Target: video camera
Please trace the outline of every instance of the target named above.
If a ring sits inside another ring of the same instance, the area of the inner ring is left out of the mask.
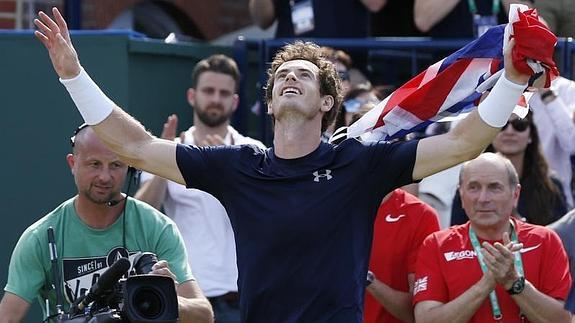
[[[134,269],[136,274],[127,278],[122,278],[130,268],[130,261],[126,258],[120,258],[102,274],[98,280],[83,297],[78,298],[69,311],[58,316],[57,323],[96,323],[119,322],[144,323],[151,322],[171,323],[178,321],[178,306],[175,285],[171,278],[157,275],[147,275],[157,261],[156,255],[148,252],[138,254],[134,260]]]

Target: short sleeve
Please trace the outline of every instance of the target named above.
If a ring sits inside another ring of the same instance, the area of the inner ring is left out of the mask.
[[[413,172],[419,140],[412,140],[405,142],[400,142],[390,143],[384,142],[372,143],[368,163],[369,172],[375,175],[373,179],[379,182],[389,183],[392,188],[400,187],[414,182],[413,177]]]
[[[218,197],[220,180],[218,179],[225,178],[230,169],[229,165],[237,165],[236,156],[233,152],[238,149],[234,146],[200,147],[191,145],[177,144],[176,157],[177,164],[188,188],[196,188],[207,192]]]
[[[422,244],[426,237],[435,232],[440,230],[437,213],[434,209],[427,205],[423,204],[421,207],[421,214],[418,215],[421,220],[415,229],[415,233],[413,238],[411,242],[410,248],[407,259],[407,267],[408,273],[414,273],[416,269],[416,263],[419,250]]]
[[[164,229],[159,240],[159,244],[156,250],[158,259],[167,261],[170,269],[176,276],[179,283],[182,283],[194,279],[191,269],[188,262],[188,258],[183,239],[175,223],[166,218],[169,222]]]
[[[547,247],[546,245],[545,259],[541,259],[540,263],[543,267],[541,271],[542,275],[541,279],[541,283],[539,287],[539,291],[551,297],[562,300],[566,299],[572,282],[572,278],[570,274],[568,258],[561,241],[557,234],[551,230],[549,230]]]
[[[439,262],[441,258],[439,254],[439,249],[435,234],[432,234],[425,239],[419,251],[416,263],[415,280],[413,294],[413,304],[428,300],[432,300],[446,303],[448,299],[448,290],[442,275]]]
[[[12,254],[9,267],[7,283],[4,290],[18,296],[30,303],[40,294],[40,290],[46,282],[46,272],[42,261],[43,257],[41,251],[38,238],[36,235],[36,231],[28,229],[24,233],[20,238]]]

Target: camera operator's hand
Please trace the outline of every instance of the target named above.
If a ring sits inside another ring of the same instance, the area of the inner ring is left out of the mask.
[[[174,281],[178,298],[179,322],[184,323],[214,323],[214,314],[211,305],[202,292],[196,281],[194,279],[179,283],[175,274],[169,269],[169,263],[165,260],[160,260],[155,263],[148,274],[155,275],[159,275],[169,277]]]
[[[152,266],[152,271],[148,274],[152,274],[164,276],[172,278],[177,288],[178,282],[177,278],[173,272],[169,269],[169,265],[167,261],[163,260],[160,260]]]

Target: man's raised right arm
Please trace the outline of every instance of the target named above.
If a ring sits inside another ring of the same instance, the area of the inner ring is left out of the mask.
[[[39,18],[34,21],[39,30],[35,31],[35,36],[43,43],[48,51],[53,67],[70,94],[86,123],[92,125],[99,138],[125,162],[135,167],[179,183],[184,184],[184,180],[176,162],[176,142],[155,138],[136,120],[116,105],[103,93],[82,68],[70,38],[66,23],[58,10],[53,7],[54,20],[44,13],[39,12]]]

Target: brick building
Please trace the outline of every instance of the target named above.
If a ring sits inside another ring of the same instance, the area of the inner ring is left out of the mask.
[[[34,28],[32,21],[37,11],[42,10],[46,11],[55,6],[64,12],[69,23],[76,29],[87,29],[126,28],[141,32],[153,38],[163,38],[171,32],[198,40],[211,40],[225,34],[246,26],[251,23],[248,7],[248,0],[131,0],[0,0],[0,29],[30,29]]]

